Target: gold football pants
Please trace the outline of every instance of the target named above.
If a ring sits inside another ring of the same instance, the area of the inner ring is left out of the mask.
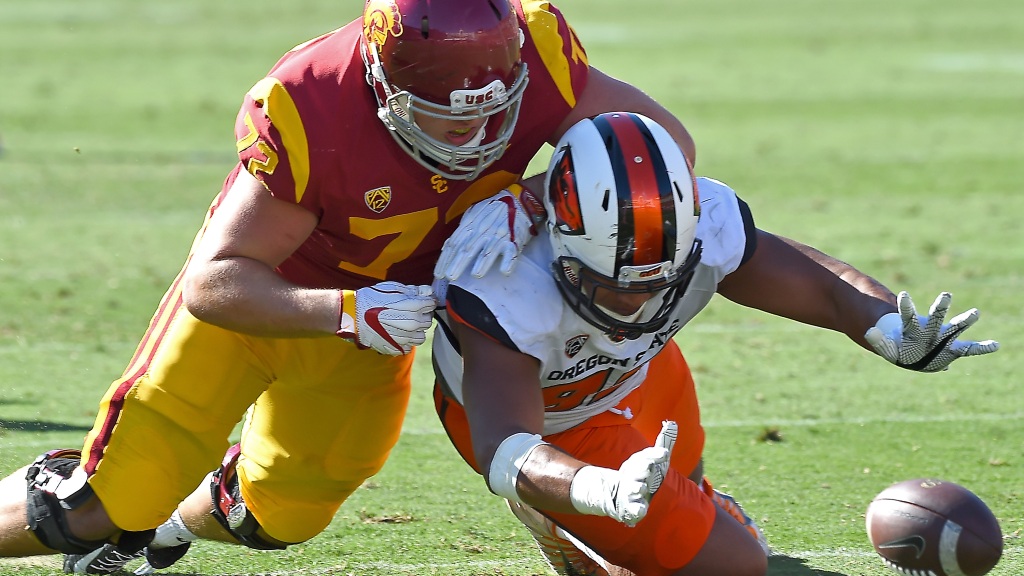
[[[339,506],[364,480],[379,471],[398,438],[409,397],[413,355],[391,357],[360,349],[336,337],[279,339],[246,336],[199,321],[185,309],[177,286],[169,290],[125,373],[110,386],[101,403],[94,427],[86,438],[82,460],[93,487],[114,523],[122,529],[136,531],[157,527],[220,463],[234,428],[248,410],[241,437],[242,453],[238,466],[242,494],[249,509],[271,537],[284,542],[302,542],[316,535],[328,525]]]

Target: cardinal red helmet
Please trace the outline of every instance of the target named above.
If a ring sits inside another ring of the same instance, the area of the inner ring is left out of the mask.
[[[695,237],[699,213],[696,183],[683,152],[664,128],[638,113],[604,113],[570,127],[557,144],[546,175],[544,201],[548,217],[547,227],[555,258],[553,273],[563,297],[581,317],[615,339],[633,339],[661,329],[688,286],[701,255],[701,241]],[[607,296],[651,294],[637,310],[629,315],[619,314],[600,304]]]
[[[473,179],[502,155],[514,129],[527,80],[527,68],[519,56],[523,38],[514,9],[507,0],[367,0],[363,16],[363,53],[368,82],[374,87],[379,106],[378,115],[394,137],[423,165],[435,172],[451,179]],[[470,142],[456,146],[429,136],[417,124],[417,117],[466,120],[485,118],[484,125]]]

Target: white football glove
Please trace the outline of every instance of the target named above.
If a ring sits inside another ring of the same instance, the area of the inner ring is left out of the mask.
[[[430,286],[411,286],[391,281],[387,281],[353,291],[342,290],[342,307],[337,335],[354,343],[362,349],[371,348],[384,355],[403,355],[409,353],[412,347],[424,343],[426,336],[426,330],[430,327],[436,303]]]
[[[575,509],[581,513],[607,516],[633,527],[645,517],[651,499],[666,477],[672,450],[678,434],[676,422],[665,421],[654,445],[632,455],[616,470],[594,466],[585,466],[579,470],[573,479],[570,488],[570,499]]]
[[[434,269],[434,278],[454,281],[472,264],[471,272],[474,277],[481,277],[501,258],[500,271],[506,275],[510,274],[522,249],[536,233],[531,215],[517,196],[523,188],[518,185],[514,185],[490,198],[476,203],[465,212],[455,232],[446,240]]]
[[[866,332],[864,337],[877,353],[890,362],[904,368],[925,372],[934,372],[948,369],[949,364],[960,357],[987,354],[999,350],[999,343],[991,340],[977,342],[955,339],[979,319],[979,312],[975,307],[956,316],[948,323],[943,323],[951,302],[952,294],[943,291],[933,303],[928,316],[919,315],[908,293],[904,291],[898,295],[898,311],[884,315]]]

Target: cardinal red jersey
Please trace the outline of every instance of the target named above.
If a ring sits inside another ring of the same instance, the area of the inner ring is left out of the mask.
[[[419,165],[392,137],[377,116],[377,102],[369,84],[360,51],[361,19],[290,50],[246,95],[235,124],[240,164],[224,184],[227,191],[239,169],[249,170],[277,198],[299,204],[319,216],[319,224],[302,246],[278,267],[279,274],[300,286],[358,288],[389,279],[409,284],[429,284],[443,241],[453,232],[463,211],[471,204],[492,195],[522,177],[530,161],[568,114],[587,81],[588,65],[585,52],[559,11],[546,2],[513,0],[523,34],[522,58],[530,74],[517,125],[504,155],[473,181],[449,180]]]

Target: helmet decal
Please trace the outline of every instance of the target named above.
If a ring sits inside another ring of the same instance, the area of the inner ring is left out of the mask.
[[[641,266],[671,260],[676,249],[675,242],[676,213],[674,208],[673,185],[666,168],[666,162],[648,126],[635,115],[623,114],[604,114],[595,118],[594,123],[605,145],[615,176],[616,190],[619,196],[619,221],[616,272],[623,266]]]
[[[386,44],[389,34],[396,37],[402,34],[403,30],[400,12],[395,0],[368,0],[363,17],[363,35],[368,43],[380,46]]]
[[[554,224],[560,233],[568,235],[582,235],[586,233],[583,222],[578,189],[575,177],[571,147],[567,145],[558,151],[561,156],[556,161],[556,173],[558,177],[551,180],[548,192],[551,202],[554,207]]]

